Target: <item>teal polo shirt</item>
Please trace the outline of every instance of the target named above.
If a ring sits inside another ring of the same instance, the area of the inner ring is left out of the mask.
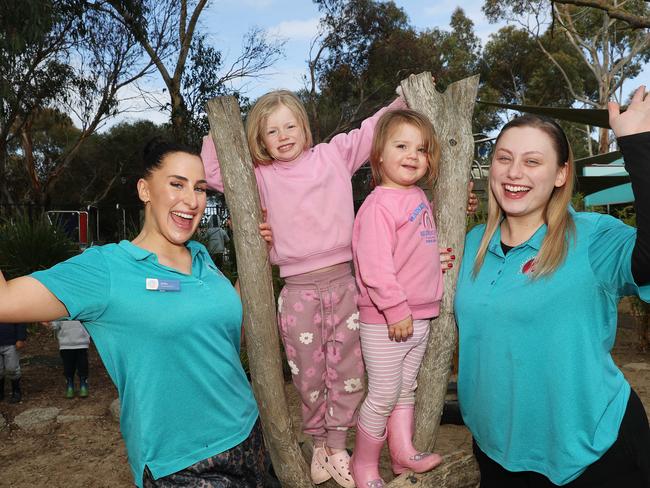
[[[458,394],[463,418],[480,448],[491,458],[510,471],[535,471],[547,476],[554,484],[563,485],[578,477],[588,466],[600,458],[616,440],[631,388],[610,356],[617,328],[617,306],[621,296],[636,295],[650,302],[650,286],[637,287],[631,274],[631,256],[637,231],[608,215],[571,211],[576,227],[576,238],[571,243],[566,261],[550,276],[533,280],[527,272],[527,263],[537,255],[546,232],[545,224],[528,241],[503,254],[499,229],[490,241],[483,265],[476,279],[471,275],[474,261],[485,226],[474,228],[467,236],[455,301],[455,310],[459,331],[459,365]]]
[[[259,415],[255,400],[239,358],[242,312],[240,299],[230,283],[214,265],[203,245],[191,241],[186,244],[192,256],[192,273],[188,275],[159,263],[156,255],[127,241],[89,248],[84,253],[46,270],[31,275],[49,289],[66,307],[71,319],[81,320],[90,334],[111,378],[118,389],[121,407],[120,424],[135,482],[141,488],[144,468],[148,466],[155,479],[167,475],[236,446],[247,438]],[[180,287],[179,291],[159,291],[147,289],[147,279],[165,280]]]

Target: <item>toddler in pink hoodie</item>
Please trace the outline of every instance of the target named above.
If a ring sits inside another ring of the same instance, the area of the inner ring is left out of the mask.
[[[416,380],[429,335],[429,321],[438,315],[442,291],[442,274],[436,229],[430,205],[424,193],[416,184],[422,178],[432,181],[437,171],[440,151],[433,127],[427,118],[413,110],[398,110],[383,114],[376,128],[370,157],[375,187],[358,212],[353,228],[353,250],[356,279],[360,292],[359,300],[361,345],[368,375],[368,394],[360,408],[355,447],[350,467],[357,486],[379,488],[384,486],[378,470],[380,451],[387,437],[394,473],[401,473],[407,470],[422,472],[432,469],[442,461],[438,454],[417,452],[412,445]]]
[[[303,431],[314,439],[314,453],[311,464],[311,476],[314,483],[321,483],[332,477],[343,487],[355,487],[349,468],[349,456],[345,448],[347,432],[356,422],[356,411],[364,396],[364,371],[359,338],[359,313],[356,305],[357,289],[352,272],[352,231],[354,216],[351,176],[368,160],[375,127],[380,116],[389,110],[407,107],[401,97],[362,123],[360,128],[334,137],[329,143],[313,146],[306,111],[297,97],[289,91],[275,91],[261,97],[249,113],[246,130],[248,143],[255,165],[255,173],[263,207],[268,208],[268,221],[273,230],[274,244],[270,251],[271,263],[278,265],[286,283],[278,301],[278,321],[293,381],[302,399]],[[215,148],[210,136],[205,136],[201,153],[210,187],[223,192],[223,184]]]

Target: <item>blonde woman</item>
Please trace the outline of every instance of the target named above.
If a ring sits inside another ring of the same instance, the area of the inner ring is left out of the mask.
[[[490,171],[489,214],[487,225],[474,228],[468,235],[455,299],[460,338],[459,397],[463,417],[474,438],[474,450],[481,472],[481,487],[650,487],[648,464],[650,457],[650,431],[643,405],[614,363],[610,353],[615,339],[618,299],[625,295],[637,295],[646,302],[650,300],[649,204],[650,172],[650,98],[641,86],[627,111],[621,114],[617,104],[610,104],[610,124],[622,149],[637,201],[638,231],[607,215],[574,211],[570,206],[574,175],[573,157],[565,134],[553,120],[528,114],[508,122],[497,138]]]

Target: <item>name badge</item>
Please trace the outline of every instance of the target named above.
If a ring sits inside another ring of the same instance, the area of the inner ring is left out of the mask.
[[[146,278],[146,289],[148,290],[165,292],[168,291],[180,291],[180,280],[174,280],[172,279],[168,280],[152,278]]]

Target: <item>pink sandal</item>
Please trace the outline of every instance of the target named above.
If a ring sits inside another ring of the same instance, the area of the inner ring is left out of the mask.
[[[344,488],[355,488],[355,484],[349,468],[350,461],[350,457],[346,450],[345,450],[329,455],[325,449],[318,449],[316,452],[316,457],[319,462],[337,483]]]
[[[318,457],[318,452],[323,451],[326,455],[324,447],[314,447],[311,463],[310,471],[312,482],[315,484],[319,484],[323,483],[328,480],[332,477],[323,465],[319,462]]]

